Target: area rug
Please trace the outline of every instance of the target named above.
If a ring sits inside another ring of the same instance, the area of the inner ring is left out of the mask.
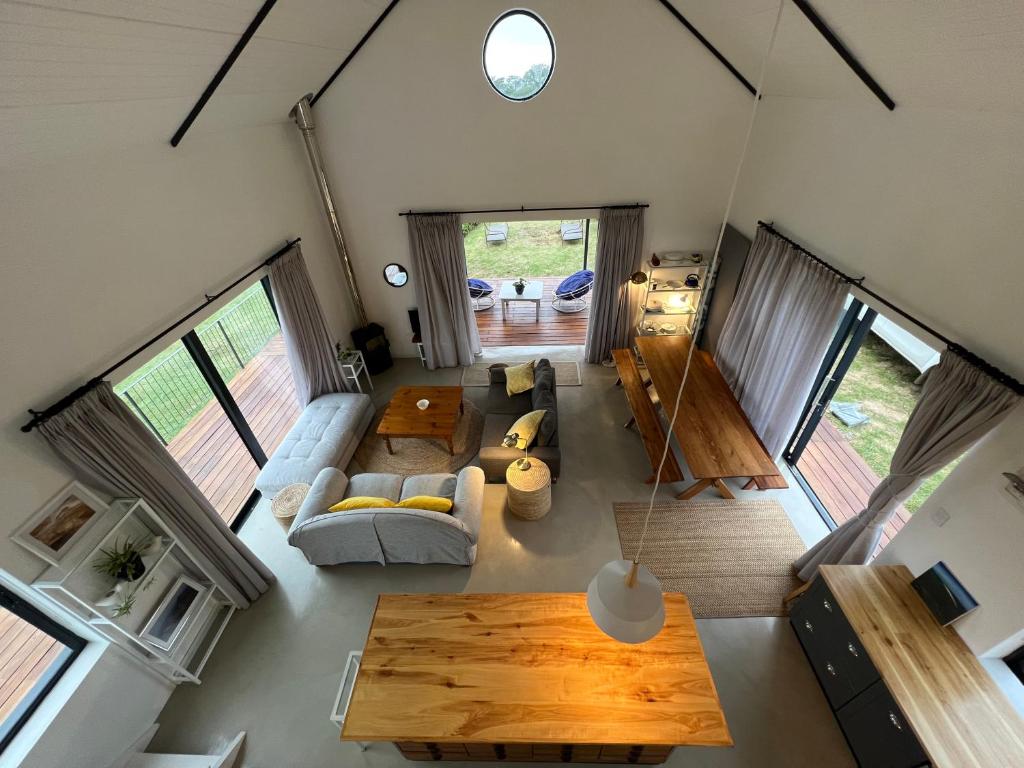
[[[575,361],[555,361],[550,364],[555,370],[556,386],[582,386],[581,373],[579,363]],[[463,369],[461,385],[465,387],[484,387],[489,386],[488,367],[494,363],[476,363]]]
[[[759,500],[707,500],[658,502],[653,510],[641,560],[660,581],[664,590],[681,592],[686,595],[696,618],[784,616],[789,614],[782,598],[800,584],[790,565],[806,548],[780,504],[772,499]],[[639,503],[615,503],[613,507],[624,559],[632,558],[637,548],[648,504]]]
[[[483,428],[483,414],[468,400],[463,400],[464,414],[459,420],[453,440],[455,455],[449,455],[447,445],[441,440],[413,438],[392,438],[393,455],[388,453],[384,440],[376,434],[376,430],[385,409],[380,409],[352,457],[364,472],[385,472],[405,475],[439,473],[453,473],[467,465],[479,451]]]

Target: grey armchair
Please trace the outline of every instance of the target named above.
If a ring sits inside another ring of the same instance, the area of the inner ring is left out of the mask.
[[[475,560],[482,518],[484,474],[479,467],[465,467],[458,475],[444,474],[409,476],[381,473],[370,473],[348,477],[338,469],[329,467],[319,473],[292,523],[288,535],[288,543],[301,550],[312,565],[329,565],[350,562],[472,564]],[[418,509],[380,508],[327,512],[328,508],[340,500],[357,496],[380,496],[396,502],[417,495],[449,496],[454,499],[452,513],[441,513]]]

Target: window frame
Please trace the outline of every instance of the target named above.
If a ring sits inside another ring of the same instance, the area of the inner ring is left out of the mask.
[[[6,586],[0,584],[0,606],[51,637],[65,647],[21,700],[0,726],[0,755],[4,752],[59,681],[86,647],[87,641],[46,614]]]
[[[550,82],[556,67],[557,51],[553,35],[548,25],[537,13],[525,8],[512,8],[502,13],[492,22],[485,35],[481,51],[481,66],[486,81],[493,91],[505,100],[516,103],[522,103],[534,99],[544,91]],[[546,35],[551,51],[551,64],[546,78],[535,93],[528,96],[519,98],[506,95],[495,84],[487,68],[486,61],[487,47],[494,29],[505,19],[517,15],[528,16],[538,23]]]

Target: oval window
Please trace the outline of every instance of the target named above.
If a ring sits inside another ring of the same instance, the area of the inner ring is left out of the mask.
[[[390,285],[394,287],[402,287],[408,282],[408,272],[404,266],[396,263],[390,263],[384,268],[383,273],[385,281]]]
[[[513,101],[525,101],[537,95],[547,84],[551,77],[555,62],[555,51],[553,39],[545,23],[535,14],[526,10],[517,9],[508,11],[497,18],[488,31],[483,45],[483,67],[488,82],[502,96]]]

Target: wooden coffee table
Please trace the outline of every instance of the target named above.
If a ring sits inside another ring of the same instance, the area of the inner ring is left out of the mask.
[[[463,388],[459,386],[437,386],[433,387],[400,387],[392,397],[377,428],[377,434],[383,438],[390,454],[394,454],[390,438],[434,438],[443,440],[447,445],[450,454],[454,456],[453,439],[459,419],[463,412]],[[416,402],[424,398],[431,404],[424,410],[417,409]]]

